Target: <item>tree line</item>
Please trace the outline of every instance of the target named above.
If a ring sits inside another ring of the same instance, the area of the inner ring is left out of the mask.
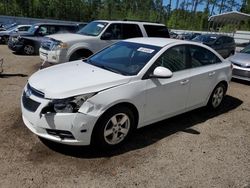
[[[250,13],[250,0],[224,0],[169,0],[165,1],[161,0],[0,0],[0,15],[19,16],[38,18],[44,18],[75,21],[86,22],[97,19],[114,19],[119,20],[123,19],[140,20],[165,23],[170,28],[181,29],[206,30],[208,26],[208,17],[212,15],[229,11],[236,10],[241,11],[246,13]],[[248,28],[250,24],[249,22],[244,25]]]

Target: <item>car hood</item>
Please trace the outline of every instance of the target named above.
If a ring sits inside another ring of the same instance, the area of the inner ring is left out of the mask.
[[[230,57],[230,58],[228,59],[234,63],[245,66],[250,66],[250,54],[244,53],[239,53],[235,54],[236,55]]]
[[[25,36],[23,37],[30,36],[34,36],[34,34],[33,33],[25,32],[20,32],[22,33],[16,32],[18,33],[11,33],[12,38],[13,37],[15,37],[22,36],[20,37]]]
[[[9,31],[0,31],[0,36],[6,35],[7,33],[7,35],[11,32]]]
[[[57,34],[49,35],[46,37],[51,38],[59,41],[66,42],[79,41],[91,38],[93,38],[93,36],[89,36],[80,34],[66,33],[62,34]]]
[[[28,81],[31,87],[35,89],[44,93],[45,98],[56,99],[61,99],[88,93],[96,92],[120,85],[125,84],[129,82],[131,77],[122,75],[115,73],[109,71],[86,63],[79,60],[78,61],[70,62],[41,70],[35,73],[30,77]]]

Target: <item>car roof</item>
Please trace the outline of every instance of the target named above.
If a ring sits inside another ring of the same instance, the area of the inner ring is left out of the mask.
[[[166,46],[170,44],[191,44],[200,46],[204,46],[205,45],[195,42],[182,40],[176,39],[166,38],[150,37],[142,37],[138,38],[133,38],[125,40],[124,41],[135,43],[139,43],[142,44],[155,46],[162,47]]]
[[[155,25],[165,26],[164,24],[160,23],[151,22],[143,21],[137,20],[139,21],[133,20],[93,20],[97,22],[101,22],[116,23],[129,23],[140,24]]]
[[[29,26],[33,26],[31,25],[17,25],[17,27],[22,27]]]
[[[34,25],[38,26],[43,25],[50,25],[63,26],[77,26],[77,24],[73,23],[35,23]]]

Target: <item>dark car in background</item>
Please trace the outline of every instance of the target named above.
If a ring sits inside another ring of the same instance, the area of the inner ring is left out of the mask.
[[[32,25],[18,25],[16,26],[10,27],[10,28],[4,31],[0,31],[0,43],[3,44],[7,44],[9,39],[9,36],[12,34],[16,33],[27,32],[31,26]]]
[[[32,27],[27,32],[19,34],[15,34],[11,35],[8,44],[9,49],[10,49],[18,53],[22,53],[28,55],[38,54],[40,46],[41,43],[44,38],[44,36],[53,34],[58,33],[73,33],[77,31],[78,31],[79,26],[77,24],[73,24],[53,23],[39,23],[32,25]]]
[[[198,42],[200,42],[204,44],[209,46],[219,53],[221,56],[225,58],[231,56],[229,55],[233,55],[235,52],[236,45],[233,37],[223,35],[215,34],[204,34],[198,36],[191,40]]]
[[[183,40],[191,40],[196,37],[202,34],[199,33],[185,33],[178,35],[178,37],[176,38]]]

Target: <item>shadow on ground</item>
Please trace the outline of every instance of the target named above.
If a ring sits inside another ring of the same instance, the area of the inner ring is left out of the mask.
[[[79,158],[88,158],[105,157],[109,157],[121,154],[130,151],[146,147],[162,139],[178,132],[184,132],[195,135],[199,134],[201,133],[191,128],[194,126],[207,120],[220,115],[228,112],[240,106],[243,102],[240,100],[231,96],[225,96],[222,106],[219,110],[215,111],[210,111],[205,108],[200,108],[187,113],[159,122],[150,125],[144,128],[139,129],[135,132],[127,143],[118,149],[114,150],[106,151],[101,151],[97,149],[90,146],[86,146],[82,147],[78,146],[69,146],[55,143],[42,139],[41,140],[46,146],[55,151],[66,155],[73,156]]]
[[[232,81],[238,83],[246,85],[250,86],[248,85],[250,85],[250,81],[242,80],[234,78],[232,78]]]
[[[35,54],[37,53],[29,55],[22,53],[24,52],[19,52],[13,51],[12,54],[16,56],[39,56],[39,54]]]

